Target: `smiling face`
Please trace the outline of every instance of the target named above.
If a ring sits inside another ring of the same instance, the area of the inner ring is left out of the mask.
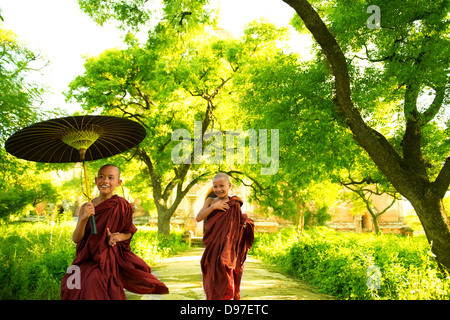
[[[111,197],[113,192],[116,187],[121,185],[122,181],[120,178],[120,172],[118,168],[114,166],[110,165],[106,165],[99,169],[98,175],[95,179],[95,182],[102,198],[107,198]]]
[[[215,177],[213,180],[213,190],[216,195],[217,196],[222,199],[228,197],[228,193],[231,186],[230,182],[229,181],[226,177],[218,176],[220,177]]]

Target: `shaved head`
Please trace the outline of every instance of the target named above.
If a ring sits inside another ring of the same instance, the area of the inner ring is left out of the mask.
[[[120,178],[120,173],[121,173],[119,168],[115,165],[111,164],[107,164],[105,165],[104,165],[100,168],[98,172],[99,172],[103,169],[107,167],[112,167],[116,169],[118,174],[118,178]]]
[[[213,180],[220,178],[225,178],[228,183],[230,183],[230,181],[229,177],[226,173],[221,172],[217,173],[214,177]]]

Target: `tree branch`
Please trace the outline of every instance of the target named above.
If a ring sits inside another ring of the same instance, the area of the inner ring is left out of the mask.
[[[435,89],[435,97],[432,103],[429,108],[422,113],[422,118],[421,116],[422,124],[425,124],[429,122],[434,118],[441,108],[444,100],[445,94],[445,86],[440,86]]]
[[[408,198],[415,196],[411,191],[416,186],[421,183],[420,179],[409,171],[402,159],[395,149],[383,135],[366,124],[361,115],[354,105],[351,98],[350,78],[346,59],[340,47],[335,38],[330,32],[318,14],[307,0],[283,0],[297,12],[304,23],[322,49],[330,64],[335,80],[336,104],[336,110],[345,122],[352,132],[355,140],[361,147],[365,149],[374,162],[398,191]]]
[[[152,161],[146,152],[140,148],[138,148],[138,153],[143,162],[147,165],[151,179],[153,192],[154,201],[156,206],[161,206],[160,200],[162,199],[162,194],[160,177],[155,173],[154,166]]]
[[[264,190],[268,190],[270,188],[265,188],[254,178],[241,171],[232,170],[230,171],[224,173],[226,173],[233,178],[241,182],[244,186],[252,188],[255,197],[257,201],[262,201],[258,198],[257,194],[259,191],[259,194],[263,195],[264,193],[263,192]],[[233,177],[233,173],[243,175],[249,179],[254,183],[252,184],[248,184],[244,182],[241,178],[234,176]],[[254,186],[256,184],[257,188]]]
[[[398,198],[393,197],[393,199],[390,205],[386,207],[383,211],[377,213],[376,217],[377,215],[377,217],[380,216],[386,212],[396,203],[397,199]]]
[[[448,157],[445,162],[438,176],[432,184],[433,188],[440,198],[443,198],[449,188],[450,182],[450,157]]]
[[[420,89],[418,84],[414,82],[406,84],[406,89],[404,97],[404,113],[406,121],[406,126],[404,135],[401,144],[403,152],[403,158],[408,168],[423,179],[428,182],[429,180],[428,174],[426,170],[427,162],[423,157],[421,144],[422,140],[422,123],[420,115],[417,109],[417,101]]]

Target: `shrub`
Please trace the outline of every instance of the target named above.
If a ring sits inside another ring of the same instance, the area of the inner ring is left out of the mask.
[[[189,248],[189,244],[181,241],[182,231],[171,231],[171,235],[170,239],[166,239],[164,236],[157,233],[156,229],[148,226],[139,226],[137,234],[134,234],[130,245],[133,252],[147,262],[150,266],[158,263],[163,259]]]
[[[75,256],[75,246],[71,240],[71,234],[74,226],[70,223],[62,223],[56,226],[44,223],[18,223],[16,224],[6,224],[0,227],[1,236],[0,241],[0,259],[2,263],[0,270],[0,280],[3,285],[0,289],[0,299],[59,299],[61,279]]]
[[[307,230],[301,237],[294,229],[288,229],[274,235],[258,235],[251,253],[264,260],[276,264],[281,271],[306,281],[316,286],[326,293],[342,299],[450,299],[450,279],[448,274],[444,275],[439,271],[436,263],[429,249],[429,245],[424,237],[404,237],[396,235],[384,235],[378,236],[371,234],[339,233],[324,227]]]

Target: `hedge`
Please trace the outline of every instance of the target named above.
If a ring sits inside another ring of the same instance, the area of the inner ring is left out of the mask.
[[[428,244],[424,236],[406,237],[398,235],[384,235],[345,233],[336,232],[329,228],[322,227],[308,230],[301,236],[293,229],[288,229],[276,234],[261,234],[257,236],[251,253],[261,259],[275,265],[280,271],[293,276],[319,288],[323,292],[341,299],[392,299],[396,300],[415,299],[450,299],[450,278],[448,273],[440,271]]]

